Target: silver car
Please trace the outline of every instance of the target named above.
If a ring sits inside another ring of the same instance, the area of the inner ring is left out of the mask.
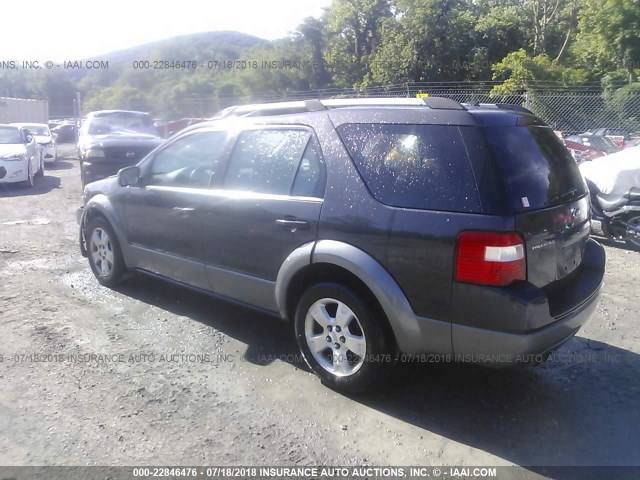
[[[34,136],[36,141],[41,149],[41,153],[44,163],[55,163],[57,160],[57,150],[54,136],[50,130],[48,125],[39,123],[15,123],[11,124],[20,127],[18,128],[26,129],[30,134]]]
[[[30,134],[27,130],[14,125],[0,125],[0,183],[11,183],[22,182],[28,189],[34,185],[34,177],[44,175],[44,165],[39,145],[37,143],[34,136]]]

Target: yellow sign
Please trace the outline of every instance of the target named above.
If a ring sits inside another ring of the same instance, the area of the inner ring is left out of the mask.
[[[429,95],[430,94],[421,92],[416,94],[416,98],[422,98],[429,97]]]

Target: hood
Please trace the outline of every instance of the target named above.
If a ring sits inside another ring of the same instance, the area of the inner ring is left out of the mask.
[[[47,135],[36,135],[34,137],[37,143],[42,144],[44,144],[52,142],[52,137]]]
[[[21,144],[0,144],[0,157],[10,156],[17,154],[25,154],[27,151],[25,146]]]
[[[161,138],[152,134],[147,134],[138,132],[122,131],[99,135],[82,135],[79,141],[79,144],[87,146],[92,146],[94,145],[101,146],[148,145],[156,146],[163,142]]]

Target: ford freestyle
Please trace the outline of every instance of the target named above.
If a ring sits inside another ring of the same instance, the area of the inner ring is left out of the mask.
[[[440,98],[419,99],[349,99],[240,106],[224,110],[217,118],[178,133],[136,165],[123,169],[116,176],[87,185],[79,214],[81,249],[100,284],[113,287],[129,270],[146,273],[210,294],[247,305],[292,322],[301,353],[312,370],[330,387],[346,391],[361,390],[379,384],[400,356],[429,353],[448,359],[502,365],[539,363],[551,351],[572,337],[595,311],[605,269],[604,249],[590,237],[589,193],[573,159],[551,129],[531,113],[518,106],[494,104],[463,104]]]

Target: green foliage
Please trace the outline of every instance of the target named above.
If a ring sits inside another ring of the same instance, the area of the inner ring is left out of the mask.
[[[388,0],[335,0],[326,13],[325,25],[326,31],[326,45],[324,56],[328,71],[332,76],[334,85],[345,87],[351,87],[362,81],[369,71],[369,64],[373,55],[381,41],[381,29],[385,19],[391,18],[391,9]]]
[[[640,83],[631,83],[631,84],[621,87],[605,97],[606,104],[616,112],[620,118],[627,122],[636,124],[640,123]]]
[[[636,0],[583,0],[583,7],[579,22],[580,32],[576,40],[574,51],[578,62],[585,68],[593,71],[600,76],[617,69],[622,68],[629,70],[639,69],[640,65],[640,2]]]
[[[157,117],[208,116],[220,109],[238,102],[272,100],[290,97],[295,92],[320,89],[333,86],[350,88],[418,82],[485,81],[491,79],[500,83],[492,91],[496,96],[534,89],[546,84],[572,86],[601,81],[608,111],[614,109],[622,116],[629,112],[629,99],[637,94],[637,88],[625,86],[637,80],[640,69],[640,0],[334,0],[321,18],[309,17],[288,37],[270,42],[236,32],[213,32],[189,35],[117,52],[99,59],[109,61],[109,69],[75,72],[53,71],[0,70],[0,95],[49,99],[51,106],[66,105],[71,112],[76,91],[82,92],[85,111],[97,108],[131,108],[149,110]],[[196,61],[200,67],[196,69],[134,69],[133,61],[155,61]],[[210,61],[239,60],[241,68],[206,68]]]
[[[493,67],[494,74],[493,79],[503,82],[492,89],[492,94],[507,94],[529,89],[545,82],[554,82],[554,84],[564,86],[579,85],[587,79],[587,73],[581,70],[560,65],[558,61],[550,58],[546,55],[531,56],[521,49],[508,55]]]

